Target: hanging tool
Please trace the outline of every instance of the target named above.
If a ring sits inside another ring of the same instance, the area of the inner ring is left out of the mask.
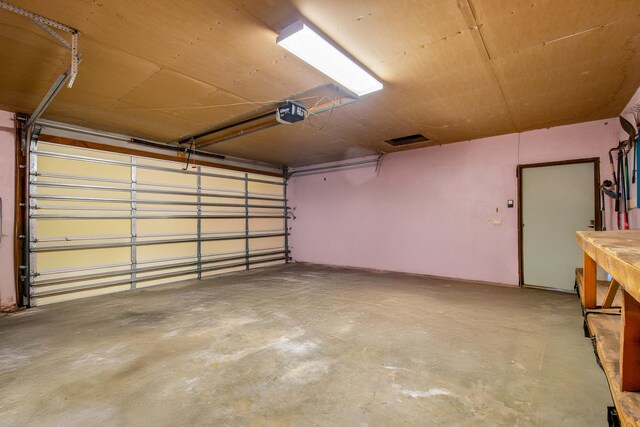
[[[630,122],[625,118],[623,116],[619,116],[619,119],[621,126],[626,133],[630,136],[630,140],[635,140],[636,134],[636,127]]]
[[[622,160],[620,154],[620,150],[617,150],[617,160],[616,158],[617,166],[617,179],[618,179],[616,192],[617,196],[615,204],[615,209],[617,213],[617,229],[622,230],[623,228],[621,215],[624,208],[621,204],[624,201],[622,200],[624,196],[623,194],[624,190],[623,189],[624,180],[622,177],[623,170],[622,172],[623,165]]]
[[[601,222],[601,230],[606,232],[606,210],[605,205],[606,200],[605,195],[612,198],[616,198],[616,194],[611,190],[613,183],[609,180],[604,180],[600,186],[600,190]]]
[[[636,183],[637,167],[637,161],[638,153],[637,146],[640,139],[640,135],[639,133],[636,137],[636,140],[633,146],[634,153],[633,158],[633,160],[632,183],[634,184]]]
[[[635,120],[637,132],[636,133],[636,137],[634,145],[634,154],[633,169],[632,182],[636,184],[637,169],[637,165],[640,160],[640,153],[638,150],[638,144],[640,144],[640,115],[638,111],[635,111],[633,114]],[[639,180],[636,186],[636,207],[640,207],[640,182]]]
[[[608,180],[605,180],[601,185],[601,189],[604,195],[606,195],[614,199],[617,197],[615,192],[610,189],[614,186],[613,185],[612,181]]]
[[[615,201],[614,210],[616,214],[617,224],[619,230],[621,227],[619,212],[620,212],[620,208],[619,201],[620,203],[618,177],[616,174],[616,170],[614,165],[613,154],[614,151],[618,151],[618,146],[609,150],[608,154],[612,173],[613,181],[612,189],[615,195]]]
[[[636,130],[636,126],[630,122],[625,118],[623,116],[619,116],[619,119],[622,129],[630,136],[623,147],[625,159],[625,180],[626,188],[627,192],[625,201],[631,199],[630,193],[629,176],[628,155],[633,147],[637,134]],[[632,182],[635,183],[635,164],[632,173]]]
[[[638,149],[638,144],[640,144],[640,131],[639,133],[637,137],[636,142],[636,143],[634,147],[634,177],[636,176],[637,172],[637,165],[640,161],[640,152]],[[640,208],[640,180],[636,185],[636,207]],[[640,130],[640,126],[639,125],[639,130]]]
[[[623,200],[624,204],[625,230],[629,229],[628,222],[628,203],[631,199],[631,188],[629,178],[629,167],[628,156],[634,146],[638,134],[636,130],[637,120],[635,125],[630,122],[624,117],[620,116],[619,118],[621,126],[623,129],[629,136],[628,140],[621,142],[621,149],[618,156],[622,155],[624,158],[625,179],[624,194]],[[634,168],[632,172],[632,182],[635,183],[635,175],[636,171],[635,154],[634,156]]]
[[[626,201],[630,201],[630,188],[629,171],[629,167],[628,154],[630,153],[631,149],[631,145],[627,145],[625,149],[623,149],[624,164],[625,174],[625,207],[626,205]]]
[[[621,141],[619,145],[618,154],[618,174],[619,186],[617,204],[619,209],[618,213],[619,217],[622,215],[622,224],[619,218],[618,225],[619,230],[629,230],[627,204],[627,197],[628,191],[626,175],[628,175],[625,171],[625,163],[626,141]]]
[[[606,200],[605,195],[613,199],[617,199],[617,195],[612,189],[614,185],[611,180],[604,180],[600,186],[601,204],[601,228],[603,231],[606,230]]]
[[[617,188],[618,184],[618,182],[614,165],[613,154],[614,151],[618,151],[619,147],[620,146],[610,149],[608,153],[609,157],[610,165],[612,173],[614,188],[613,187],[614,192]]]

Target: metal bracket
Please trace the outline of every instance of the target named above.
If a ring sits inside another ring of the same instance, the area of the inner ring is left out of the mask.
[[[38,20],[31,18],[32,22],[35,24],[48,34],[57,41],[63,46],[72,51],[72,45],[50,27],[46,24]]]
[[[0,0],[0,8],[7,10],[26,17],[52,27],[71,33],[77,31],[73,28],[54,20],[50,19],[38,14],[28,11],[27,10],[11,4],[7,2]]]
[[[28,18],[34,23],[58,42],[71,51],[71,58],[70,73],[71,77],[68,83],[68,88],[72,88],[74,82],[77,75],[78,65],[80,60],[80,56],[78,52],[78,48],[80,32],[74,28],[19,7],[6,2],[7,1],[0,0],[0,8],[1,8]],[[71,44],[52,29],[53,28],[64,31],[71,34]]]
[[[72,33],[71,58],[71,76],[68,83],[67,87],[71,89],[73,85],[77,76],[80,57],[78,50],[79,38],[80,33],[76,31],[76,32]]]
[[[70,76],[70,68],[66,72],[58,76],[58,77],[51,87],[47,93],[28,120],[25,125],[27,132],[27,139],[29,139],[31,129],[36,120],[38,120],[45,110],[62,88],[64,84]]]
[[[41,131],[42,131],[42,126],[38,125],[34,125],[30,133],[30,142],[33,143],[37,143],[39,139]]]

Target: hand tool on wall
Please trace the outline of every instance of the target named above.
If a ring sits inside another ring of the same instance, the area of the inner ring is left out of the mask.
[[[619,201],[620,203],[618,177],[616,174],[616,170],[614,165],[613,154],[614,151],[618,152],[618,146],[609,150],[609,158],[612,174],[613,180],[613,184],[612,189],[615,194],[615,199],[614,212],[616,213],[617,225],[619,230],[621,227],[619,212],[620,212],[620,208]]]
[[[637,163],[640,162],[640,153],[638,150],[638,145],[640,142],[640,132],[636,138],[636,142],[634,146],[634,179],[637,173]],[[640,180],[636,185],[636,207],[640,208]],[[640,126],[639,129],[640,131]]]
[[[631,200],[631,188],[629,180],[629,167],[628,156],[634,146],[635,145],[638,134],[637,130],[638,122],[636,114],[634,112],[635,125],[622,116],[619,116],[619,120],[622,128],[629,136],[628,140],[625,143],[622,148],[625,158],[624,162],[625,172],[625,195],[624,200],[625,206],[625,214],[628,207],[627,202]],[[634,150],[634,166],[631,172],[631,182],[636,183],[636,169],[637,165],[636,161],[637,153],[637,149]]]
[[[632,147],[634,152],[633,157],[632,183],[636,184],[637,166],[637,149],[638,139],[640,139],[640,124],[636,115],[634,114],[636,125],[636,133],[632,136],[630,136],[630,145],[631,143],[630,151]]]
[[[601,223],[601,230],[606,232],[606,200],[605,195],[611,198],[616,198],[616,194],[611,190],[613,183],[609,180],[604,180],[600,186],[600,191]]]
[[[619,215],[622,214],[622,224],[618,221],[619,229],[629,230],[627,206],[628,182],[628,174],[625,167],[626,149],[625,141],[623,141],[619,144],[618,157],[618,176],[619,184],[618,199]]]
[[[634,153],[633,158],[632,182],[634,184],[636,183],[637,167],[637,159],[638,155],[637,151],[638,139],[640,139],[640,135],[638,135],[637,137],[636,135],[636,140],[633,145],[633,149]]]

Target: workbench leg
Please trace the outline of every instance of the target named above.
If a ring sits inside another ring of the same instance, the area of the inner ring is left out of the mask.
[[[584,253],[583,280],[582,305],[586,309],[596,309],[596,297],[597,293],[596,289],[597,273],[597,266],[595,261],[585,252]]]
[[[607,294],[606,294],[604,302],[602,304],[602,308],[611,308],[612,304],[614,300],[619,287],[619,286],[618,282],[614,279],[612,279],[608,288]]]
[[[622,294],[622,326],[621,339],[620,362],[620,375],[621,391],[640,391],[640,303],[636,300],[623,289]]]

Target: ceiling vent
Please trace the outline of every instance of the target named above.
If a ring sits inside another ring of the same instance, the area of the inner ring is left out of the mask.
[[[415,134],[411,135],[387,140],[385,142],[393,146],[403,146],[423,142],[429,142],[430,139],[421,134]]]

